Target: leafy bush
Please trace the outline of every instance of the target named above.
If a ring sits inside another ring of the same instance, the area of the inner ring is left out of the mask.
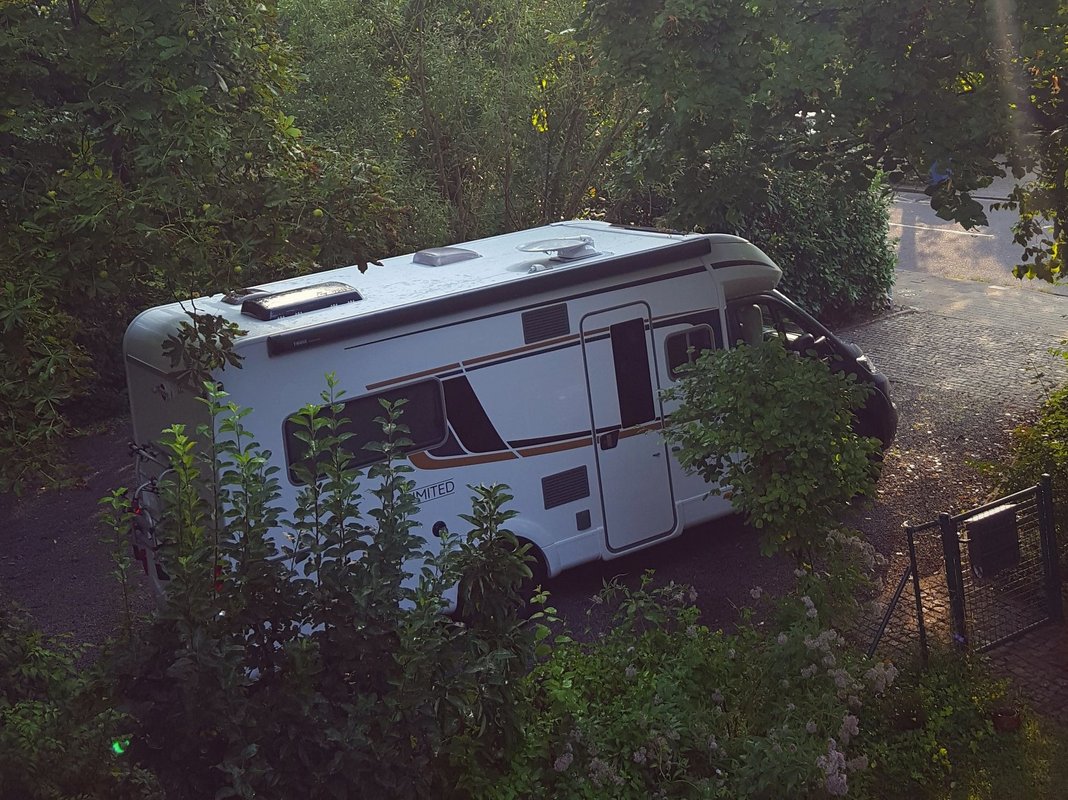
[[[879,447],[877,440],[857,436],[853,429],[853,410],[862,403],[866,388],[856,383],[853,376],[834,372],[819,359],[801,358],[787,351],[777,339],[759,345],[707,352],[683,373],[683,378],[664,395],[681,403],[666,432],[668,439],[682,446],[677,458],[685,468],[704,477],[714,494],[729,494],[733,507],[745,514],[747,523],[762,532],[762,550],[769,554],[783,547],[796,555],[810,558],[823,544],[841,509],[856,495],[871,493],[878,470],[873,458]]]
[[[737,230],[738,234],[751,240],[767,252],[783,269],[781,289],[816,316],[829,321],[882,308],[890,295],[897,256],[888,229],[889,191],[879,178],[864,190],[849,190],[822,173],[793,171],[773,174],[766,202],[745,215]]]
[[[556,638],[549,653],[522,681],[520,714],[527,736],[503,769],[469,768],[458,788],[476,798],[713,798],[751,800],[848,796],[865,800],[972,798],[1056,798],[1062,795],[1068,740],[1054,729],[1029,719],[1019,735],[994,735],[990,713],[1004,703],[1005,683],[992,679],[979,664],[946,653],[924,670],[900,670],[891,662],[866,660],[828,625],[822,598],[827,598],[826,575],[802,574],[795,596],[771,603],[754,587],[755,605],[767,612],[759,621],[753,609],[743,610],[741,626],[730,635],[700,625],[692,590],[672,583],[655,588],[648,573],[635,591],[610,583],[594,602],[613,605],[613,619],[601,637],[583,644],[564,634]]]
[[[498,487],[476,487],[468,536],[447,536],[440,553],[429,552],[410,517],[416,500],[400,456],[406,441],[399,406],[384,406],[382,459],[364,476],[376,501],[366,513],[361,507],[358,473],[344,447],[341,395],[332,378],[321,405],[306,406],[297,417],[309,455],[301,470],[305,483],[291,521],[281,517],[276,471],[242,424],[246,413],[206,385],[207,401],[218,429],[201,429],[202,453],[180,425],[166,430],[162,442],[174,470],[160,483],[165,510],[161,531],[172,552],[164,563],[172,577],[167,602],[142,639],[133,643],[118,665],[120,688],[140,722],[130,752],[155,771],[174,797],[417,797],[442,795],[451,782],[448,754],[459,742],[470,759],[494,759],[519,737],[514,699],[517,681],[532,656],[533,638],[520,619],[519,584],[530,575],[514,537],[504,529],[508,496]],[[478,590],[468,592],[464,624],[445,617],[445,592],[469,571],[479,575]],[[289,532],[281,547],[274,534],[278,528]]]
[[[702,152],[668,175],[649,167],[657,146],[637,140],[623,162],[624,170],[612,176],[606,189],[607,216],[620,222],[658,225],[685,230],[731,233],[749,239],[768,253],[783,270],[782,289],[811,313],[828,322],[882,308],[891,292],[896,256],[894,242],[889,235],[889,193],[881,178],[856,186],[856,178],[842,179],[816,170],[776,169],[761,162],[752,142],[743,137]]]
[[[121,752],[133,722],[113,706],[106,684],[76,666],[76,658],[81,654],[59,642],[50,642],[31,627],[27,619],[11,607],[0,607],[0,797],[24,800],[146,800],[163,797],[151,774],[131,764]]]
[[[86,356],[70,342],[73,319],[58,309],[33,276],[16,281],[7,281],[0,288],[0,491],[22,492],[28,479],[43,475],[54,485],[61,477],[58,445],[68,426],[62,412],[65,403],[78,392],[86,375]]]
[[[292,69],[278,34],[273,1],[233,0],[197,5],[171,0],[154,3],[43,3],[18,0],[0,6],[0,250],[0,286],[14,285],[0,296],[0,409],[0,490],[24,480],[40,463],[38,445],[54,439],[72,395],[93,389],[95,401],[81,405],[80,416],[100,418],[103,396],[112,411],[124,381],[123,364],[116,354],[127,322],[142,308],[339,263],[365,264],[391,247],[407,218],[379,168],[361,157],[307,144],[283,100],[292,83]],[[79,374],[88,359],[93,370]]]
[[[553,0],[538,3],[510,0],[475,5],[457,1],[426,3],[371,1],[357,5],[337,0],[285,0],[281,4],[287,23],[287,39],[302,54],[307,78],[296,97],[310,137],[367,149],[394,174],[417,211],[419,245],[458,241],[579,216],[596,197],[608,161],[624,135],[628,134],[643,105],[631,86],[619,86],[600,68],[598,47],[576,27],[584,4],[578,0]]]
[[[893,682],[896,671],[891,665],[869,663],[847,649],[837,632],[823,627],[808,595],[791,600],[784,612],[795,621],[776,628],[745,623],[731,636],[699,624],[692,590],[671,584],[654,589],[648,574],[635,592],[611,584],[597,602],[619,603],[602,639],[587,645],[559,637],[549,656],[523,680],[524,743],[503,774],[470,775],[468,787],[475,797],[632,798],[665,797],[724,798],[799,797],[841,795],[866,765],[867,735],[863,709]]]
[[[996,709],[1019,706],[1007,698],[1007,683],[992,677],[977,659],[941,652],[923,670],[908,670],[880,700],[877,713],[872,720],[870,795],[879,800],[906,797],[1054,798],[1063,794],[1064,763],[1063,752],[1068,743],[1063,736],[1051,739],[1048,727],[1028,719],[1020,732],[1008,735],[995,733],[991,715]]]
[[[1049,473],[1052,479],[1055,511],[1060,531],[1068,530],[1068,385],[1051,394],[1041,408],[1035,424],[1017,429],[1012,435],[1011,458],[1007,464],[994,466],[1000,482],[999,491],[1008,492],[1016,491],[1038,483],[1043,473]]]

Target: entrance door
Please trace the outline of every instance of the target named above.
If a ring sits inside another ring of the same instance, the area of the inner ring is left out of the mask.
[[[676,514],[671,484],[668,449],[660,433],[662,414],[649,308],[644,302],[587,314],[580,323],[606,540],[609,551],[619,551],[672,533],[676,525]]]

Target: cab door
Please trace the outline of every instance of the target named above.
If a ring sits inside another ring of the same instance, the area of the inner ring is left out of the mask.
[[[663,415],[649,306],[643,302],[589,313],[580,322],[585,373],[588,390],[595,454],[607,549],[617,552],[672,534],[677,524],[667,446],[661,434]]]

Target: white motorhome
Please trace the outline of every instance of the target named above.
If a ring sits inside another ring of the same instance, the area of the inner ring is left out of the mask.
[[[328,372],[335,372],[348,395],[345,413],[354,426],[353,450],[362,465],[374,461],[374,454],[359,448],[382,437],[373,419],[381,414],[379,398],[408,400],[403,419],[414,445],[407,454],[420,503],[417,519],[431,546],[441,526],[464,531],[459,515],[470,510],[469,484],[505,482],[514,494],[512,531],[532,545],[541,579],[591,560],[610,559],[678,536],[685,527],[728,514],[729,504],[680,467],[660,431],[672,409],[659,395],[698,352],[779,334],[796,350],[831,354],[875,388],[859,424],[889,445],[897,422],[887,382],[853,346],[843,343],[775,289],[782,272],[758,247],[738,237],[652,231],[589,221],[572,221],[392,258],[362,274],[356,267],[336,269],[195,300],[196,312],[219,315],[248,331],[235,345],[243,366],[215,375],[235,403],[253,409],[244,422],[281,470],[284,506],[291,509],[300,488],[291,466],[302,454],[290,417],[306,404],[317,402]],[[203,406],[176,381],[161,346],[187,316],[190,305],[176,303],[147,310],[130,323],[124,343],[135,443],[141,468],[164,426],[205,421]],[[145,549],[158,545],[147,531]]]

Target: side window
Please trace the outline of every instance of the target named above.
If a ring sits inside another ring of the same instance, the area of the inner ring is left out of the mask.
[[[408,428],[405,438],[412,442],[403,452],[414,452],[440,445],[447,435],[442,387],[438,380],[429,380],[345,401],[339,415],[346,420],[341,432],[350,436],[343,445],[353,457],[351,467],[363,467],[377,462],[381,455],[367,445],[383,441],[383,433],[376,419],[384,416],[383,400],[394,403],[402,399],[407,401],[401,409],[400,424]],[[307,458],[307,444],[297,435],[307,430],[295,421],[294,415],[286,419],[284,425],[284,441],[290,481],[300,484],[294,468]]]
[[[707,325],[698,325],[685,330],[671,334],[665,339],[665,345],[669,375],[672,380],[679,378],[679,370],[685,365],[694,363],[704,351],[714,349],[714,336],[712,328]]]
[[[466,376],[462,376],[444,381],[445,399],[448,419],[457,437],[468,453],[485,453],[505,450],[506,446],[490,420]]]

